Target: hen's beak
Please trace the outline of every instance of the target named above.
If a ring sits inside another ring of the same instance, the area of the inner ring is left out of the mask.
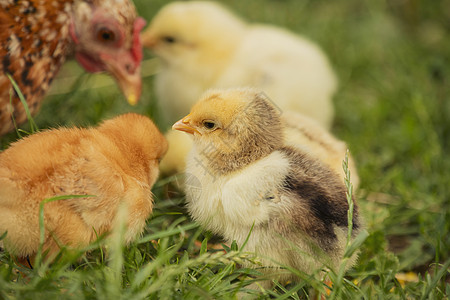
[[[127,74],[121,78],[119,73],[116,79],[121,89],[129,104],[132,105],[136,105],[141,95],[142,87],[142,83],[140,71],[140,67],[138,67],[134,74]]]
[[[114,77],[122,92],[130,105],[135,105],[138,101],[141,95],[142,86],[142,82],[140,69],[141,67],[140,62],[137,64],[133,59],[127,51],[120,56],[116,57],[110,57],[105,55],[101,57],[103,62],[106,66],[106,70]]]
[[[145,48],[152,49],[156,44],[156,38],[147,30],[141,34],[141,42],[143,47]]]
[[[196,133],[201,135],[201,133],[195,128],[190,124],[190,115],[187,115],[187,116],[180,120],[175,123],[172,127],[172,129],[186,132],[192,134]]]

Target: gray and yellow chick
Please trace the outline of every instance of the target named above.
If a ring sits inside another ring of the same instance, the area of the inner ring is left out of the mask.
[[[255,252],[262,258],[269,274],[281,263],[308,273],[324,266],[337,268],[344,254],[348,227],[347,212],[349,208],[343,177],[337,172],[337,162],[326,161],[327,154],[314,155],[313,146],[324,147],[324,152],[334,150],[325,145],[333,145],[334,139],[326,140],[332,135],[323,135],[315,141],[313,136],[306,148],[287,141],[285,135],[295,123],[291,124],[264,94],[254,89],[209,90],[193,107],[190,114],[174,124],[173,128],[190,134],[194,142],[193,150],[188,156],[186,189],[188,209],[193,219],[209,230],[224,237],[229,244],[235,239],[240,246],[250,236],[244,250]],[[361,229],[360,214],[355,203],[353,226],[353,238]],[[278,279],[285,280],[299,280],[287,272]],[[339,159],[339,166],[345,156],[345,152],[335,154]],[[352,264],[356,259],[356,254],[352,259]],[[315,123],[308,123],[305,128]]]

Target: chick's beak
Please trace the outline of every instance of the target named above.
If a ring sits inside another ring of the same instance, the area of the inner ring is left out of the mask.
[[[108,71],[115,79],[125,97],[130,105],[135,105],[138,101],[141,95],[142,83],[140,68],[141,68],[140,63],[135,61],[127,51],[118,57],[105,55],[101,56],[101,58],[106,67],[106,71]]]
[[[192,134],[196,133],[201,135],[201,133],[195,128],[190,124],[190,114],[182,119],[176,122],[172,127],[172,129],[186,132]]]

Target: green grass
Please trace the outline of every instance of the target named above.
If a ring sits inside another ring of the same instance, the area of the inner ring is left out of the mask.
[[[321,45],[328,54],[340,79],[340,88],[335,98],[336,114],[333,132],[347,143],[357,163],[361,182],[360,190],[355,191],[357,202],[366,221],[368,235],[359,247],[360,258],[356,266],[345,273],[329,274],[335,281],[329,299],[448,299],[450,294],[450,88],[450,5],[448,1],[376,1],[348,0],[326,1],[274,0],[223,1],[248,20],[279,24],[309,37]],[[250,254],[243,252],[235,245],[225,251],[207,249],[206,245],[219,243],[216,237],[204,232],[189,220],[185,211],[183,194],[174,188],[173,178],[162,178],[154,187],[156,201],[153,215],[148,221],[145,234],[139,241],[125,248],[120,244],[120,234],[105,247],[91,246],[94,250],[85,257],[80,253],[68,253],[51,266],[41,265],[32,270],[21,269],[25,277],[15,271],[15,264],[6,252],[0,253],[0,299],[70,298],[77,299],[121,299],[230,299],[253,282],[258,270],[243,269],[238,266],[243,260],[258,263]],[[123,112],[134,111],[151,116],[162,129],[168,126],[159,116],[157,100],[152,91],[152,75],[144,79],[143,99],[136,107],[129,107],[115,86],[107,86],[102,76],[84,74],[76,64],[68,62],[55,81],[52,94],[48,96],[35,120],[40,129],[64,125],[88,126]],[[300,284],[278,285],[274,290],[259,294],[259,298],[297,299],[307,297],[311,285],[325,292],[322,284],[312,277]],[[156,0],[135,0],[140,13],[148,20],[166,1]],[[0,139],[0,148],[5,148],[18,137],[15,132]],[[411,272],[418,280],[402,281],[400,275]],[[148,75],[154,71],[149,60]],[[76,79],[68,86],[66,77]],[[146,53],[146,59],[151,60],[151,53]]]

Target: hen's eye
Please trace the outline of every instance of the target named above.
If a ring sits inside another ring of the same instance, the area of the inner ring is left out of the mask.
[[[105,42],[110,42],[115,40],[115,36],[114,32],[106,28],[102,28],[97,31],[97,36],[98,40]]]
[[[216,126],[216,125],[213,121],[205,120],[207,121],[203,121],[203,125],[205,128],[210,130],[215,128]]]
[[[164,36],[163,38],[162,36],[162,40],[167,43],[175,43],[176,41],[176,39],[174,37],[170,36]]]

